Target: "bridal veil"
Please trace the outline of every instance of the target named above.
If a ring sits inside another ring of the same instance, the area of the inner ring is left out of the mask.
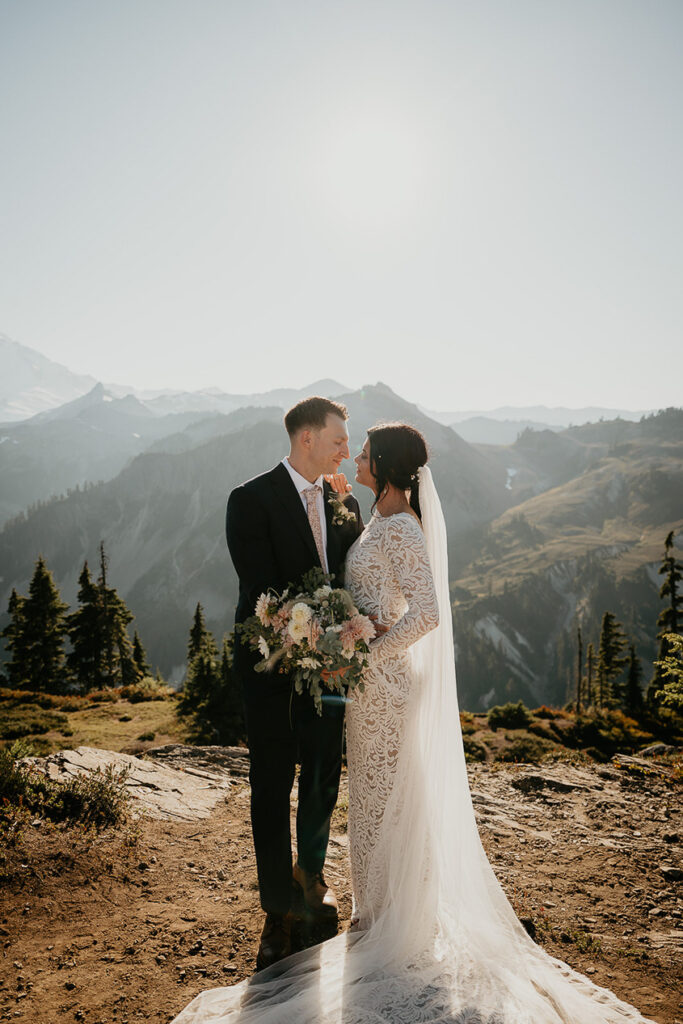
[[[420,470],[419,497],[426,545],[439,604],[439,625],[410,648],[414,679],[408,728],[402,740],[397,773],[373,853],[387,893],[373,920],[361,932],[347,933],[293,956],[238,985],[204,991],[183,1010],[172,1024],[470,1024],[651,1024],[636,1009],[550,955],[533,942],[517,918],[493,872],[480,841],[472,805],[462,744],[456,686],[445,522],[431,472],[426,466]]]

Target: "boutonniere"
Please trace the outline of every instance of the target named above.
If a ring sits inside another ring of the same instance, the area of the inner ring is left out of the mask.
[[[332,525],[339,526],[356,521],[356,516],[354,512],[347,508],[345,504],[334,494],[328,498],[328,503],[331,507],[332,511]]]

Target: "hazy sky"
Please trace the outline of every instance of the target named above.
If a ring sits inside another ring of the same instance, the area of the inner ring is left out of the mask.
[[[382,379],[406,397],[433,408],[490,408],[500,404],[599,405],[644,408],[683,402],[683,230],[682,199],[683,2],[679,0],[383,0],[239,0],[0,0],[0,331],[83,373],[142,387],[207,387],[246,392],[334,377],[354,387]]]

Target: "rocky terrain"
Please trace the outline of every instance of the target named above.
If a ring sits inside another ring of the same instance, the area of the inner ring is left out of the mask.
[[[86,748],[53,754],[41,764],[54,777],[113,762],[127,766],[136,820],[128,831],[97,834],[35,821],[15,849],[9,848],[0,864],[0,939],[3,948],[0,982],[0,1018],[40,1024],[166,1022],[204,987],[229,984],[251,975],[261,921],[250,832],[246,752],[239,748],[193,748],[171,745],[148,751],[145,759]],[[507,894],[528,930],[547,950],[631,1002],[658,1024],[682,1024],[681,973],[683,946],[682,856],[683,818],[679,786],[670,769],[644,759],[619,756],[606,765],[555,764],[542,766],[487,764],[468,765],[475,807],[485,849]],[[346,829],[346,796],[344,787],[334,818],[327,873],[340,897],[342,928],[349,922],[350,898]],[[325,937],[298,933],[301,944]]]

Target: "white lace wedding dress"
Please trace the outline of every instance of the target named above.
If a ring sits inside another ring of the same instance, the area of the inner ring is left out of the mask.
[[[391,628],[373,643],[370,665],[364,676],[364,693],[356,692],[348,706],[346,722],[349,799],[348,830],[354,900],[352,919],[365,928],[381,911],[387,889],[386,866],[381,863],[377,840],[382,834],[383,817],[397,776],[400,745],[406,732],[411,705],[413,676],[409,648],[439,622],[438,604],[420,524],[409,512],[386,517],[375,512],[365,530],[348,552],[345,569],[345,586],[349,589],[357,606]]]
[[[292,956],[239,985],[205,991],[182,1011],[172,1024],[442,1024],[651,1024],[632,1006],[548,954],[532,941],[518,920],[492,870],[479,839],[464,760],[455,679],[445,523],[429,469],[420,470],[420,501],[423,528],[407,513],[385,518],[375,515],[347,556],[347,585],[365,612],[376,612],[389,631],[374,642],[364,693],[354,695],[348,710],[349,834],[357,929]]]

